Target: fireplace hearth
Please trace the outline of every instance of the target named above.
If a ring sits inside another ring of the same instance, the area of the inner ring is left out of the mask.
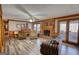
[[[50,36],[50,31],[48,30],[44,30],[44,35],[46,36]]]

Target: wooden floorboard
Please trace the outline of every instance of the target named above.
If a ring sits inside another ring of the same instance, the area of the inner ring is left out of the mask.
[[[24,39],[24,40],[13,39],[9,39],[8,41],[7,39],[5,46],[5,50],[6,54],[11,55],[28,55],[32,53],[33,54],[39,54],[41,53],[36,53],[37,49],[38,51],[39,49],[34,42],[34,40],[28,40]]]
[[[40,44],[43,42],[49,41],[51,40],[40,38],[32,40],[30,39],[26,39],[22,40],[16,39],[5,39],[5,52],[4,53],[0,53],[2,55],[41,55],[40,50]],[[61,43],[63,44],[59,45],[59,55],[79,55],[79,48],[75,46],[69,44]]]

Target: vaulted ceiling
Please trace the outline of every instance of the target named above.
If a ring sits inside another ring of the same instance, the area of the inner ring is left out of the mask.
[[[3,15],[3,19],[9,19],[22,20],[29,21],[31,19],[35,20],[33,21],[38,21],[43,20],[48,18],[52,18],[57,17],[69,15],[79,13],[79,5],[77,4],[4,4],[2,5]]]

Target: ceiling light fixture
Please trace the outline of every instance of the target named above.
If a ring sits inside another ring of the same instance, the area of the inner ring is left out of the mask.
[[[33,22],[33,20],[31,19],[28,21]]]
[[[29,21],[32,22],[36,21],[35,20],[34,16],[33,18],[32,16]]]

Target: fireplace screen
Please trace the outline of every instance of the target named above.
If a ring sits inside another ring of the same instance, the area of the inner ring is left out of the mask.
[[[50,36],[50,31],[48,30],[44,30],[44,35],[46,36]]]

